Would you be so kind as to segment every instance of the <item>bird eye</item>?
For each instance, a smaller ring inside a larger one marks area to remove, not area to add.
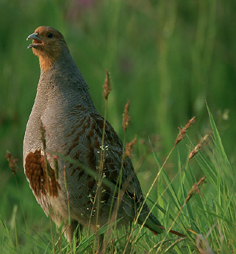
[[[53,38],[53,34],[52,33],[48,33],[50,34],[47,34],[47,38]]]

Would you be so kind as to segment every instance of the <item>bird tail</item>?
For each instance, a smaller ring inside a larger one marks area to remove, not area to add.
[[[140,214],[139,219],[138,217],[138,222],[141,226],[143,223],[145,227],[146,227],[156,235],[159,234],[163,233],[163,232],[165,229],[152,213],[151,213],[147,219],[145,214]]]
[[[163,232],[165,229],[152,213],[151,213],[148,218],[141,214],[140,215],[138,219],[138,223],[142,225],[144,222],[144,226],[148,228],[151,232],[155,234],[155,235],[163,233]],[[170,230],[169,232],[180,237],[185,237],[187,236],[183,234],[173,230]]]

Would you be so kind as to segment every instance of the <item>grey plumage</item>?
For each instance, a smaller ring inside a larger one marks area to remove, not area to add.
[[[129,176],[133,176],[128,185],[122,202],[119,208],[117,216],[120,225],[128,225],[136,216],[144,201],[143,194],[137,177],[134,172],[131,160],[127,158],[122,162],[123,147],[122,143],[111,125],[106,121],[104,147],[106,147],[103,171],[103,177],[110,181],[112,185],[102,184],[101,201],[98,208],[93,203],[97,188],[97,181],[82,168],[58,157],[59,175],[56,179],[53,156],[49,152],[45,154],[42,143],[40,127],[41,121],[45,129],[47,151],[53,151],[74,159],[95,172],[98,171],[102,141],[103,119],[98,113],[89,94],[87,85],[83,77],[73,61],[63,36],[55,29],[48,27],[39,27],[28,38],[34,41],[29,47],[33,49],[33,53],[39,57],[41,72],[34,105],[27,124],[24,140],[24,161],[25,173],[35,196],[47,215],[50,215],[58,226],[64,223],[65,234],[68,240],[72,241],[72,236],[77,224],[87,227],[89,226],[95,231],[98,223],[102,226],[108,222],[108,217],[116,202],[117,194],[114,195],[114,190],[118,180],[121,167],[123,164],[122,175],[122,184],[126,183]],[[144,203],[138,222],[146,226],[155,233],[161,233],[163,229],[160,223],[149,210],[148,205]],[[66,170],[68,185],[70,212],[72,226],[68,228],[68,199],[64,179],[64,168]],[[44,162],[45,155],[48,161],[51,175],[48,180]],[[100,215],[97,221],[96,214]]]

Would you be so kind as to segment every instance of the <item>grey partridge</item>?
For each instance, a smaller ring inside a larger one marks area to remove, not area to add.
[[[26,128],[23,147],[24,166],[25,174],[35,197],[47,216],[50,215],[54,222],[59,226],[63,225],[64,232],[68,241],[72,241],[73,233],[77,226],[89,227],[94,231],[109,222],[109,216],[114,209],[117,199],[117,192],[115,188],[120,188],[128,182],[122,201],[117,212],[118,225],[129,225],[134,219],[138,213],[142,209],[138,219],[138,224],[142,224],[158,235],[164,230],[160,223],[150,211],[144,199],[138,178],[135,174],[132,163],[128,157],[122,163],[123,146],[118,136],[110,124],[106,120],[105,125],[104,147],[106,147],[105,156],[103,164],[102,178],[106,178],[111,184],[102,182],[100,204],[98,205],[93,203],[97,190],[97,179],[87,172],[86,167],[97,173],[99,167],[104,119],[97,111],[90,96],[87,84],[72,58],[65,40],[61,33],[52,27],[42,26],[36,29],[34,33],[27,37],[34,41],[28,46],[39,59],[41,72],[34,104]],[[52,154],[53,151],[79,162],[83,166],[79,166],[58,156],[57,172]],[[65,182],[64,172],[66,173],[67,188]],[[44,132],[45,140],[41,141]],[[93,216],[94,211],[98,216]],[[44,130],[42,134],[42,125]],[[121,178],[118,177],[121,172]]]

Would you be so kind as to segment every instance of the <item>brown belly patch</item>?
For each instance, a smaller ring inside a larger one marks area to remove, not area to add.
[[[48,173],[46,172],[45,165],[45,157],[41,154],[41,150],[37,150],[34,152],[35,153],[31,152],[27,155],[25,162],[25,171],[26,177],[27,177],[30,184],[30,186],[36,196],[39,197],[42,195],[46,195],[47,193],[51,196],[56,197],[58,196],[58,192],[61,188],[56,178],[55,171],[50,167],[49,163],[47,163],[48,167]]]

